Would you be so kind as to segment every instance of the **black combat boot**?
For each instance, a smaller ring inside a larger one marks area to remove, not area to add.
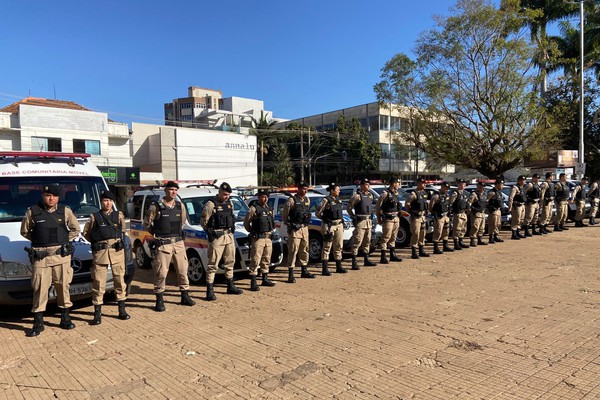
[[[521,239],[525,239],[526,237],[525,235],[521,234],[520,229],[516,229],[516,233],[519,238]]]
[[[212,283],[207,283],[206,297],[206,301],[214,301],[217,299],[214,293],[214,284]]]
[[[43,330],[44,332],[43,312],[37,312],[32,316],[34,316],[34,320],[33,325],[31,330],[27,332],[26,336],[29,337],[35,337],[39,335]]]
[[[415,247],[411,247],[411,258],[414,259],[418,259],[420,258],[418,254],[417,248]]]
[[[118,303],[118,318],[122,320],[126,320],[130,319],[130,317],[125,308],[125,301],[123,300],[119,300]]]
[[[419,246],[419,256],[422,257],[430,257],[430,254],[425,252],[424,247],[425,246]]]
[[[461,247],[459,243],[459,239],[457,238],[455,238],[454,241],[454,250],[460,251],[464,248]]]
[[[459,242],[459,246],[463,248],[464,249],[469,249],[467,248],[471,247],[463,242],[463,238],[459,238],[458,240]]]
[[[448,241],[447,240],[443,240],[443,252],[453,252],[454,250],[454,249],[449,247],[448,245]]]
[[[497,243],[501,243],[505,241],[499,237],[498,234],[494,234],[494,241]]]
[[[324,260],[323,262],[322,260],[322,275],[325,276],[330,276],[331,274],[328,267],[328,262]]]
[[[61,319],[60,324],[59,326],[63,329],[68,330],[73,329],[76,327],[75,326],[71,320],[70,315],[69,316],[70,309],[68,308],[62,308],[61,311]]]
[[[396,249],[392,248],[390,250],[390,261],[397,262],[401,262],[402,260],[403,259],[395,255],[395,250]]]
[[[560,225],[556,224],[554,226],[554,232],[559,232],[563,230]]]
[[[366,266],[373,267],[378,265],[370,261],[369,257],[366,253],[364,256],[364,261],[363,265]]]
[[[166,311],[165,310],[164,300],[163,297],[163,293],[156,293],[156,298],[155,311],[160,312]]]
[[[262,281],[261,286],[264,286],[271,287],[275,286],[275,282],[272,281],[268,279],[268,275],[267,273],[263,273],[262,276]]]
[[[336,260],[336,273],[347,273],[347,270],[343,267],[342,266],[342,260]]]
[[[470,247],[477,247],[477,243],[475,237],[471,237],[470,240]]]
[[[434,242],[434,249],[433,254],[443,254],[443,251],[439,249],[439,244],[438,242]]]
[[[183,290],[182,292],[181,290],[181,299],[180,304],[183,305],[189,306],[193,306],[196,304],[195,301],[193,301],[189,295],[189,293],[187,290]]]
[[[382,264],[389,264],[389,260],[387,258],[386,250],[382,249],[381,251],[381,255],[380,262]]]
[[[589,225],[596,225],[595,219],[594,217],[590,217],[589,220]]]
[[[227,289],[226,293],[229,294],[239,295],[243,293],[243,290],[238,288],[235,286],[233,278],[229,279],[227,279]]]
[[[308,271],[308,267],[306,265],[302,265],[304,266],[301,266],[301,276],[299,277],[303,278],[314,279],[315,277],[316,276]]]
[[[540,230],[537,230],[535,225],[532,225],[531,227],[531,231],[532,235],[541,235],[543,234],[540,227]]]
[[[250,290],[253,291],[259,291],[260,289],[257,283],[257,277],[254,275],[252,275],[250,276],[251,280]]]
[[[492,234],[490,234],[488,238],[488,243],[491,244],[495,244],[494,235]]]
[[[541,234],[546,234],[549,232],[546,229],[546,225],[538,225],[538,230],[540,233]]]
[[[513,228],[512,233],[511,239],[514,240],[520,240],[521,238],[518,234],[518,230],[514,230]]]
[[[295,283],[296,281],[295,277],[294,276],[294,269],[292,268],[288,268],[288,278],[287,283]]]
[[[354,270],[360,270],[360,268],[357,263],[357,257],[356,255],[352,255],[352,265],[351,269]]]
[[[90,323],[90,325],[97,325],[101,324],[101,305],[94,305],[94,315],[93,319]]]
[[[524,236],[527,237],[531,237],[532,235],[532,234],[529,230],[529,226],[527,225],[523,227],[524,232]]]
[[[565,228],[564,224],[560,224],[560,229],[564,231],[571,229],[566,227]]]
[[[489,243],[484,242],[482,236],[478,237],[477,241],[477,245],[486,245]]]

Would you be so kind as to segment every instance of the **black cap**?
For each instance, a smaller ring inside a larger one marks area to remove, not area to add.
[[[504,182],[504,180],[500,179],[496,179],[495,182],[496,186],[498,184],[503,184]]]
[[[58,184],[51,184],[49,185],[45,185],[43,189],[43,193],[48,193],[56,196],[60,196],[60,188]]]
[[[270,192],[265,189],[259,189],[256,194],[256,196],[260,196],[262,195],[266,196],[269,196]]]
[[[390,178],[390,183],[398,183],[399,181],[400,180],[396,177],[394,176]]]
[[[525,176],[521,175],[519,175],[517,179],[518,180],[525,180],[526,179]]]
[[[532,178],[540,178],[540,175],[538,173],[534,173],[532,176]]]
[[[545,175],[545,177],[546,179],[551,178],[554,174],[551,172],[547,172]]]
[[[458,180],[457,178],[457,183],[465,183],[465,184],[468,182],[464,179],[460,178]]]
[[[232,192],[232,188],[231,187],[227,182],[223,182],[219,187],[219,189],[224,191],[228,193],[230,193]]]
[[[363,184],[370,184],[370,182],[368,178],[362,178],[360,181],[361,186]]]
[[[167,188],[175,188],[179,189],[179,185],[175,182],[173,181],[168,181],[165,185],[164,187]]]
[[[332,189],[333,190],[337,187],[339,187],[339,185],[334,182],[330,183],[326,189],[329,193]]]
[[[444,181],[443,180],[440,184],[441,187],[448,187],[451,185],[448,182]]]
[[[584,176],[580,179],[583,180],[587,180],[585,181],[589,180],[587,176]]]
[[[425,183],[424,179],[422,178],[417,178],[416,182],[419,183]]]
[[[110,191],[106,190],[101,192],[100,197],[102,199],[109,199],[113,201],[116,201],[116,196]]]
[[[297,187],[303,187],[308,188],[310,186],[307,182],[303,181],[299,181],[301,182],[298,182]]]
[[[485,185],[485,183],[481,181],[479,181],[478,183],[477,181],[477,186],[484,187]]]

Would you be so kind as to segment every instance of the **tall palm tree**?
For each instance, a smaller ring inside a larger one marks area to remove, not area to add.
[[[264,166],[264,155],[266,151],[264,145],[265,139],[267,140],[271,137],[274,125],[277,123],[272,120],[269,121],[262,110],[261,111],[260,116],[258,120],[253,117],[251,117],[253,128],[252,132],[257,138],[260,142],[259,153],[260,151],[260,185],[263,186]]]

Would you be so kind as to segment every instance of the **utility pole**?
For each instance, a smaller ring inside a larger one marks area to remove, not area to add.
[[[301,129],[301,139],[300,143],[301,157],[301,163],[300,180],[303,181],[304,181],[304,159],[303,140],[303,126]]]

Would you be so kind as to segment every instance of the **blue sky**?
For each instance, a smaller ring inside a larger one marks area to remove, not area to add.
[[[433,15],[447,15],[454,0],[431,0],[409,1],[398,0],[346,1],[310,0],[183,2],[133,1],[78,1],[14,1],[5,3],[0,33],[0,49],[4,57],[0,73],[0,108],[27,96],[54,98],[73,101],[93,110],[108,112],[111,119],[124,122],[134,121],[159,124],[163,122],[163,103],[187,95],[187,88],[191,85],[222,90],[224,97],[235,96],[262,99],[276,117],[292,118],[315,114],[374,101],[373,85],[379,80],[379,71],[385,62],[398,52],[410,52],[419,33],[435,26]]]

